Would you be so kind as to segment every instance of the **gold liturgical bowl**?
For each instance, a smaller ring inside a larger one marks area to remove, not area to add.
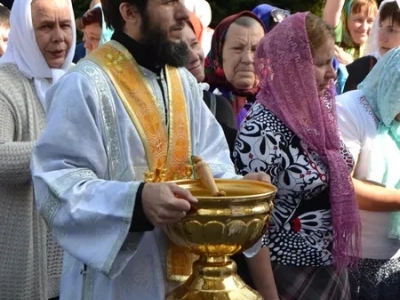
[[[225,192],[227,196],[219,197],[210,196],[211,192],[203,186],[200,180],[183,180],[174,182],[182,187],[189,190],[200,202],[179,222],[166,227],[166,232],[170,240],[178,246],[185,247],[195,254],[199,255],[199,259],[193,263],[192,273],[185,282],[166,297],[167,300],[249,300],[262,300],[261,295],[246,285],[236,273],[236,264],[229,257],[237,253],[243,252],[255,244],[264,234],[268,225],[273,206],[273,200],[277,190],[273,185],[257,181],[215,179],[218,189]]]

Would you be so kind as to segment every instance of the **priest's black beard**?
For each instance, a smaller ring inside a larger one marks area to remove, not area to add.
[[[169,65],[173,67],[184,67],[188,62],[190,58],[190,50],[185,42],[181,41],[177,42],[170,41],[168,37],[167,30],[165,30],[158,24],[152,25],[149,17],[146,11],[142,15],[142,26],[141,31],[143,38],[141,42],[144,44],[149,46],[153,49],[155,57],[155,61],[161,65],[165,64]]]

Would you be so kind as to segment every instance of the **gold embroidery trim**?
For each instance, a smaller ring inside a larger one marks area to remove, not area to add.
[[[191,140],[189,119],[184,91],[177,68],[166,67],[166,79],[168,87],[169,105],[168,115],[170,127],[169,136],[162,116],[163,112],[148,83],[135,60],[126,48],[117,42],[110,41],[90,54],[86,59],[90,60],[100,67],[108,76],[115,88],[126,110],[140,137],[144,147],[148,168],[144,180],[148,182],[161,182],[192,177],[192,168],[190,163],[191,151]],[[185,281],[192,271],[192,263],[199,257],[176,245],[169,241],[167,253],[167,274],[169,280]]]

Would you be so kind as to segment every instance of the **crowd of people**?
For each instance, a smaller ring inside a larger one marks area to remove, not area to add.
[[[201,156],[210,166],[215,177],[268,181],[277,187],[271,221],[256,251],[234,256],[240,276],[266,300],[400,300],[400,83],[400,0],[383,0],[378,7],[376,0],[327,0],[321,18],[309,12],[293,12],[264,3],[249,11],[241,11],[226,17],[214,28],[210,28],[212,12],[207,0],[93,0],[83,16],[74,16],[72,0],[16,0],[0,6],[0,300],[136,300],[162,300],[187,277],[190,263],[174,259],[174,251],[183,251],[172,246],[163,230],[164,226],[181,220],[198,201],[186,190],[170,181],[193,177],[191,155]],[[83,36],[82,42],[76,42],[79,30]]]

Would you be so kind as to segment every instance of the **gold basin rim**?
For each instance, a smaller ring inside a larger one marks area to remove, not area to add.
[[[232,202],[252,201],[256,201],[267,197],[271,197],[275,195],[277,191],[276,187],[270,183],[252,180],[236,179],[215,179],[217,186],[229,183],[235,184],[235,185],[239,184],[247,187],[248,188],[266,189],[266,192],[257,193],[246,195],[239,195],[221,196],[217,197],[213,196],[195,196],[198,200],[205,201],[218,201],[225,202],[229,200]],[[205,189],[202,183],[197,179],[184,179],[182,180],[170,181],[183,188],[190,190],[194,188],[200,188]]]

